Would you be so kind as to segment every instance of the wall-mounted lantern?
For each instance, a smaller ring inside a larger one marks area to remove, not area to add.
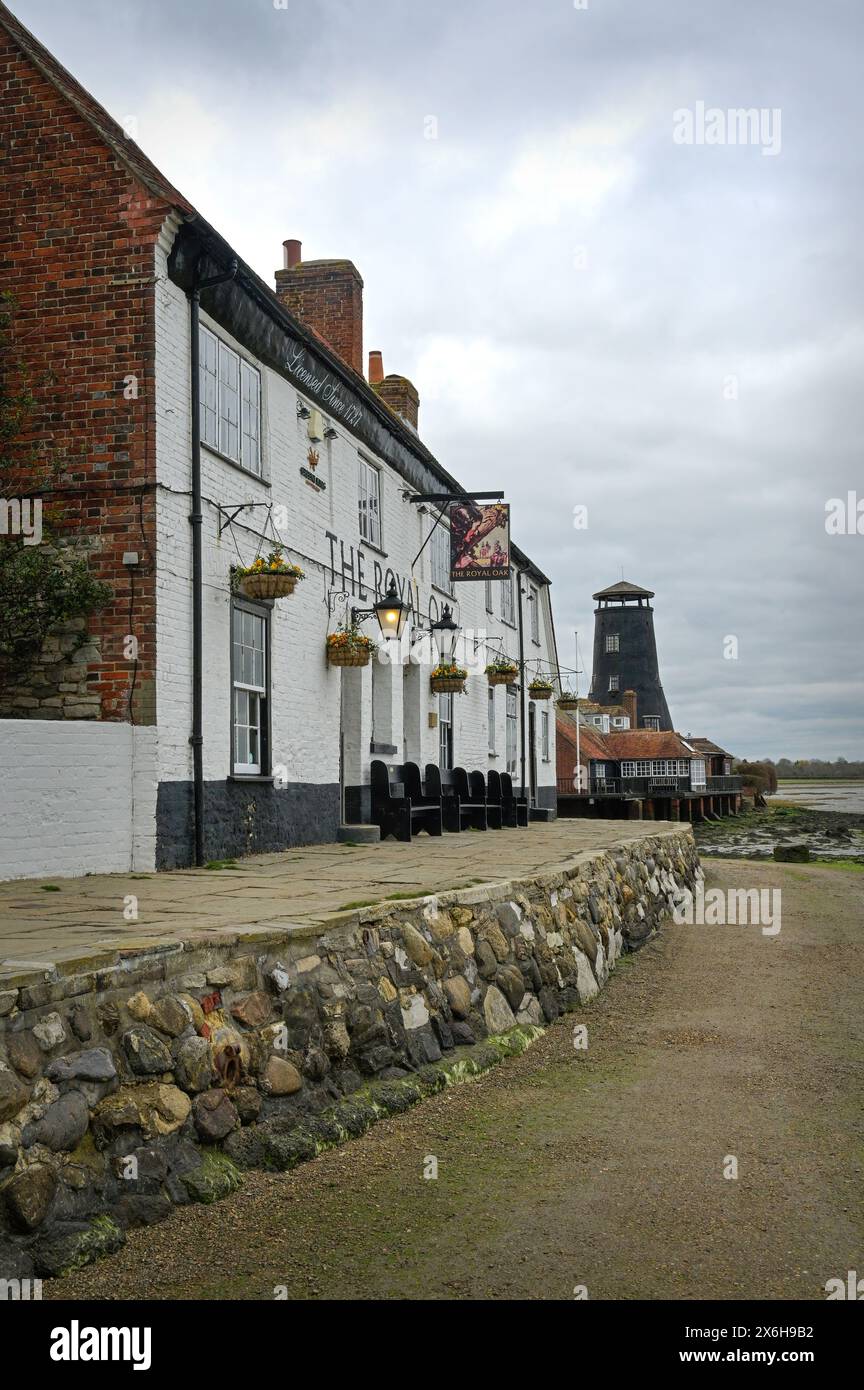
[[[376,617],[384,641],[401,639],[409,609],[400,597],[395,583],[392,579],[386,594],[369,609],[352,609],[352,622],[356,624],[372,616]]]
[[[435,622],[431,624],[431,631],[442,663],[448,663],[453,661],[457,642],[461,629],[453,618],[451,606],[445,602],[443,606],[440,618]]]

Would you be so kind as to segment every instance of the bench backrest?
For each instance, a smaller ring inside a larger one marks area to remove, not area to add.
[[[428,798],[437,799],[442,796],[442,777],[440,768],[435,764],[426,764],[425,773],[425,781]]]
[[[421,778],[420,770],[417,764],[412,762],[407,762],[398,770],[405,789],[405,795],[409,798],[416,803],[425,798]]]
[[[503,799],[508,800],[514,800],[515,798],[511,774],[505,772],[500,774]]]
[[[455,767],[452,771],[453,786],[456,793],[462,801],[471,801],[471,792],[468,775],[465,769],[461,767]]]
[[[501,774],[495,769],[490,769],[487,775],[487,799],[490,803],[499,804],[502,802],[502,795]]]
[[[390,773],[386,764],[379,760],[372,760],[370,767],[370,775],[371,791],[373,804],[379,804],[390,799],[391,795],[390,784]]]
[[[469,775],[469,781],[471,796],[475,802],[485,802],[487,798],[486,795],[486,780],[483,773],[478,770],[473,770]]]

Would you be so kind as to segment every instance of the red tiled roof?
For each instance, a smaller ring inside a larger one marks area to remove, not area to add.
[[[691,758],[695,755],[693,748],[686,743],[680,735],[673,731],[658,731],[646,729],[637,730],[616,730],[605,736],[605,742],[611,756],[620,759]]]
[[[599,730],[580,721],[579,729],[580,749],[580,757],[588,760],[593,759],[606,760],[613,756],[606,745],[608,737],[601,734]],[[566,740],[575,752],[576,736],[576,724],[575,717],[560,711],[557,717],[558,737]]]

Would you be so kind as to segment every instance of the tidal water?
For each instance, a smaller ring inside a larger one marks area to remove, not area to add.
[[[775,799],[792,802],[816,810],[844,812],[864,815],[864,782],[834,780],[830,781],[803,780],[798,782],[786,781],[779,783]]]

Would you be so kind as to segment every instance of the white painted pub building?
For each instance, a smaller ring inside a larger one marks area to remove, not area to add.
[[[286,305],[241,271],[201,295],[199,326],[202,540],[204,854],[206,858],[334,839],[340,825],[369,821],[370,760],[508,771],[538,812],[553,813],[556,798],[554,705],[528,699],[527,684],[534,673],[554,674],[556,658],[548,579],[515,545],[509,580],[450,582],[450,533],[438,504],[412,501],[419,494],[461,494],[471,486],[488,489],[496,479],[466,479],[462,488],[434,459],[416,435],[417,394],[404,378],[382,376],[379,353],[369,354],[372,384],[321,339],[339,333],[326,316],[334,298],[353,338],[362,339],[362,300],[353,292],[359,277],[350,262],[301,262],[298,243],[288,243],[280,287],[297,275],[307,322],[287,317]],[[193,571],[189,502],[191,420],[189,283],[219,274],[235,257],[176,222],[168,225],[158,248],[156,336],[158,408],[157,601],[157,788],[155,862],[161,866],[190,863]],[[266,605],[232,593],[231,570],[273,550],[275,537],[305,574],[290,597]],[[449,604],[459,631],[453,658],[469,672],[465,693],[432,694],[429,677],[438,655],[430,630]],[[355,609],[368,614],[362,629],[380,643],[369,666],[339,669],[328,665],[324,641]],[[394,585],[409,614],[400,642],[384,644],[369,609]],[[521,663],[522,677],[509,687],[488,685],[484,666],[501,652]],[[321,285],[306,290],[304,273]]]

